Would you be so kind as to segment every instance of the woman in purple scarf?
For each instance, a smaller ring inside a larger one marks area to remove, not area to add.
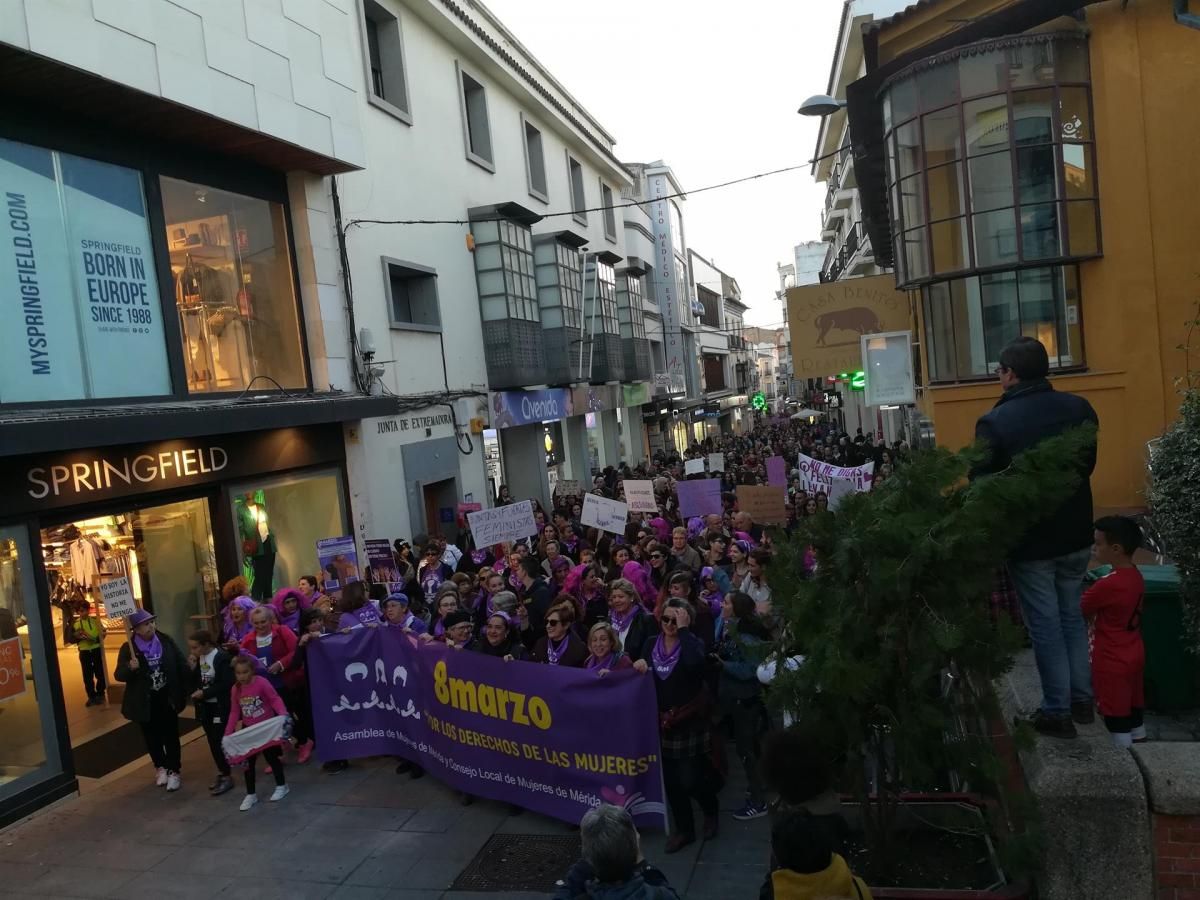
[[[584,665],[588,656],[588,648],[573,632],[572,626],[575,621],[575,611],[571,603],[561,603],[551,607],[545,614],[545,622],[546,634],[535,643],[530,656],[531,661],[557,666],[578,668]]]
[[[130,618],[134,636],[120,645],[114,678],[125,685],[121,708],[123,717],[140,725],[148,753],[155,768],[155,784],[172,792],[180,789],[181,750],[179,736],[178,715],[187,705],[190,670],[185,656],[168,634],[156,632],[155,616],[140,608]]]
[[[351,582],[342,589],[337,608],[340,614],[338,622],[338,630],[344,632],[363,626],[377,626],[381,621],[381,616],[375,605],[368,600],[363,582]]]
[[[250,621],[250,614],[257,606],[254,600],[247,596],[239,596],[230,601],[224,612],[224,623],[222,635],[223,641],[223,649],[231,653],[239,653],[242,639],[251,631],[253,626]]]
[[[688,601],[671,596],[664,603],[661,619],[662,632],[656,637],[647,639],[639,660],[633,665],[636,671],[653,673],[659,712],[664,784],[676,831],[666,842],[665,853],[674,853],[695,841],[696,833],[691,800],[695,799],[703,813],[703,838],[708,841],[716,837],[718,825],[717,787],[720,779],[711,762],[710,698],[706,683],[706,653],[704,643],[690,631],[695,615]]]
[[[278,623],[289,628],[298,635],[300,631],[300,617],[302,611],[311,607],[311,601],[298,590],[291,588],[281,588],[273,597],[271,604],[274,609]]]
[[[610,585],[608,600],[609,611],[608,622],[616,632],[618,642],[625,648],[626,655],[632,660],[638,660],[648,638],[658,636],[659,626],[654,617],[644,608],[634,583],[625,579],[619,579]]]
[[[598,677],[604,677],[611,671],[632,668],[632,661],[628,654],[623,652],[623,646],[613,625],[607,622],[597,622],[590,630],[587,642],[589,653],[583,667],[590,671],[595,671]]]

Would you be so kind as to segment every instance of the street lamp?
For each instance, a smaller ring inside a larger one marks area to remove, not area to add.
[[[797,111],[799,115],[812,116],[826,116],[831,115],[846,107],[846,101],[837,99],[828,95],[814,95],[805,100]]]

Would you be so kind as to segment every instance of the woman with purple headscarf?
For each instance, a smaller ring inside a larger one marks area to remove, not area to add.
[[[271,603],[278,623],[287,627],[299,635],[301,611],[311,607],[311,601],[298,590],[291,588],[281,588],[273,597]]]
[[[222,632],[223,649],[230,653],[239,653],[242,640],[253,628],[250,618],[250,614],[257,606],[254,600],[247,596],[237,596],[227,605],[224,612],[224,624]]]

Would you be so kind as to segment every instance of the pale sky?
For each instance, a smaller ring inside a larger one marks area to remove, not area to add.
[[[551,0],[483,0],[516,37],[615,138],[618,159],[631,162],[666,161],[686,190],[804,162],[812,157],[820,119],[799,116],[795,111],[807,96],[825,92],[843,0],[746,0],[734,5],[707,0],[611,0],[599,4]],[[778,286],[776,263],[790,263],[795,243],[818,239],[825,189],[803,170],[691,196],[683,209],[689,246],[738,280],[748,309],[747,325],[781,326],[782,312],[774,297]]]

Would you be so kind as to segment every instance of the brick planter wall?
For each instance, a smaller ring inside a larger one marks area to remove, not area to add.
[[[1169,815],[1153,813],[1154,839],[1154,858],[1155,900],[1200,900],[1200,815]]]

